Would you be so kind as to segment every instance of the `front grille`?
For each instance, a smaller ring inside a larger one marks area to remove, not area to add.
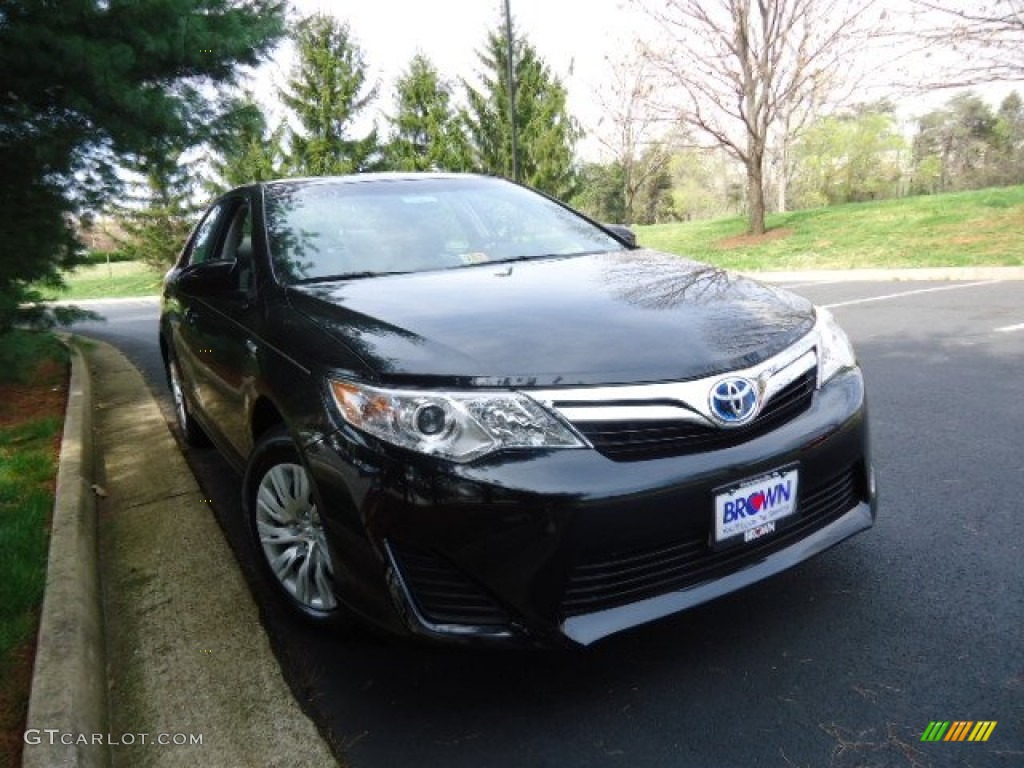
[[[427,620],[436,624],[452,624],[482,626],[507,625],[509,621],[507,614],[479,586],[443,557],[428,549],[391,542],[391,549],[418,609]]]
[[[738,445],[769,432],[791,420],[807,409],[811,402],[816,383],[816,369],[812,368],[772,397],[755,420],[740,428],[722,429],[691,423],[667,420],[659,421],[581,422],[573,423],[600,453],[616,461],[638,461],[722,449]]]
[[[610,553],[600,559],[578,564],[573,570],[562,605],[565,616],[579,615],[616,607],[719,578],[761,560],[766,556],[784,548],[832,522],[855,506],[864,496],[859,465],[855,465],[826,483],[815,486],[806,493],[801,489],[797,520],[774,535],[757,542],[719,551],[712,550],[709,545],[709,529],[700,537],[636,551]]]

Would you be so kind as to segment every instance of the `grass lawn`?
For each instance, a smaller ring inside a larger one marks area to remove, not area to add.
[[[50,523],[67,387],[67,353],[52,335],[15,331],[0,337],[0,540],[3,544],[0,560],[0,765],[19,765],[29,693],[38,621],[45,584]]]
[[[159,293],[162,276],[142,263],[130,261],[126,262],[114,262],[109,265],[103,264],[83,266],[64,276],[69,290],[58,292],[49,289],[41,289],[46,299],[76,300],[153,295]]]
[[[641,245],[734,269],[771,270],[1002,265],[1024,265],[1024,186],[854,204],[771,215],[767,222],[770,231],[762,238],[743,237],[747,221],[740,218],[634,227]]]
[[[713,220],[634,227],[640,245],[733,269],[773,270],[1014,265],[1024,265],[1024,185],[942,195],[924,196],[846,205],[770,215],[767,221],[769,232],[761,238],[745,237],[746,219],[738,217]],[[159,293],[162,276],[138,261],[84,266],[65,276],[69,288],[64,292],[42,289],[46,299],[78,300],[155,295]]]

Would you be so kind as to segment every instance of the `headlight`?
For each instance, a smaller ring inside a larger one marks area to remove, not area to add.
[[[841,371],[856,366],[855,354],[850,341],[833,316],[828,310],[817,307],[817,329],[819,340],[818,352],[819,356],[819,386],[823,385]]]
[[[459,462],[467,462],[489,453],[503,449],[585,447],[580,439],[565,425],[527,396],[516,393],[460,393],[383,389],[345,381],[330,380],[330,389],[344,419],[353,426],[392,444],[427,454],[438,455]]]

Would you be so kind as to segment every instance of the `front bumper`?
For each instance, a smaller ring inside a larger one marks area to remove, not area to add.
[[[593,450],[559,450],[501,454],[463,466],[395,449],[345,428],[307,448],[307,460],[316,481],[324,523],[335,560],[335,580],[340,600],[370,621],[391,630],[451,641],[484,641],[513,644],[587,644],[614,633],[714,599],[790,567],[871,526],[876,515],[863,381],[857,369],[838,376],[815,393],[807,410],[781,427],[741,444],[704,453],[631,462],[614,461]],[[798,511],[775,534],[720,552],[709,547],[714,489],[791,464],[800,466]]]

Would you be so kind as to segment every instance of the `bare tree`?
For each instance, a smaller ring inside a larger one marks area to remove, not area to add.
[[[643,5],[665,33],[665,44],[648,49],[648,57],[662,75],[675,98],[681,119],[736,157],[747,170],[748,232],[761,235],[765,230],[766,158],[773,136],[780,131],[785,165],[794,136],[814,111],[841,90],[855,70],[854,57],[872,25],[874,0],[654,0]]]
[[[670,144],[663,140],[666,132],[666,120],[658,110],[654,97],[656,80],[649,61],[639,50],[611,62],[611,81],[599,96],[604,115],[597,127],[596,138],[610,154],[612,161],[621,168],[623,181],[622,199],[627,225],[636,222],[635,206],[638,194],[650,180],[667,169],[671,156]]]
[[[1024,81],[1024,0],[912,0],[909,33],[929,51],[938,48],[956,54],[943,65],[929,67],[930,73],[924,80],[927,87],[961,87],[996,81]]]
[[[843,100],[848,90],[839,87],[844,83],[850,83],[847,73],[833,70],[819,72],[807,80],[798,94],[780,105],[775,123],[769,130],[768,151],[774,170],[776,197],[776,211],[783,212],[787,210],[789,199],[789,183],[795,172],[795,161],[791,150],[806,128],[834,98],[837,92],[843,93]]]

